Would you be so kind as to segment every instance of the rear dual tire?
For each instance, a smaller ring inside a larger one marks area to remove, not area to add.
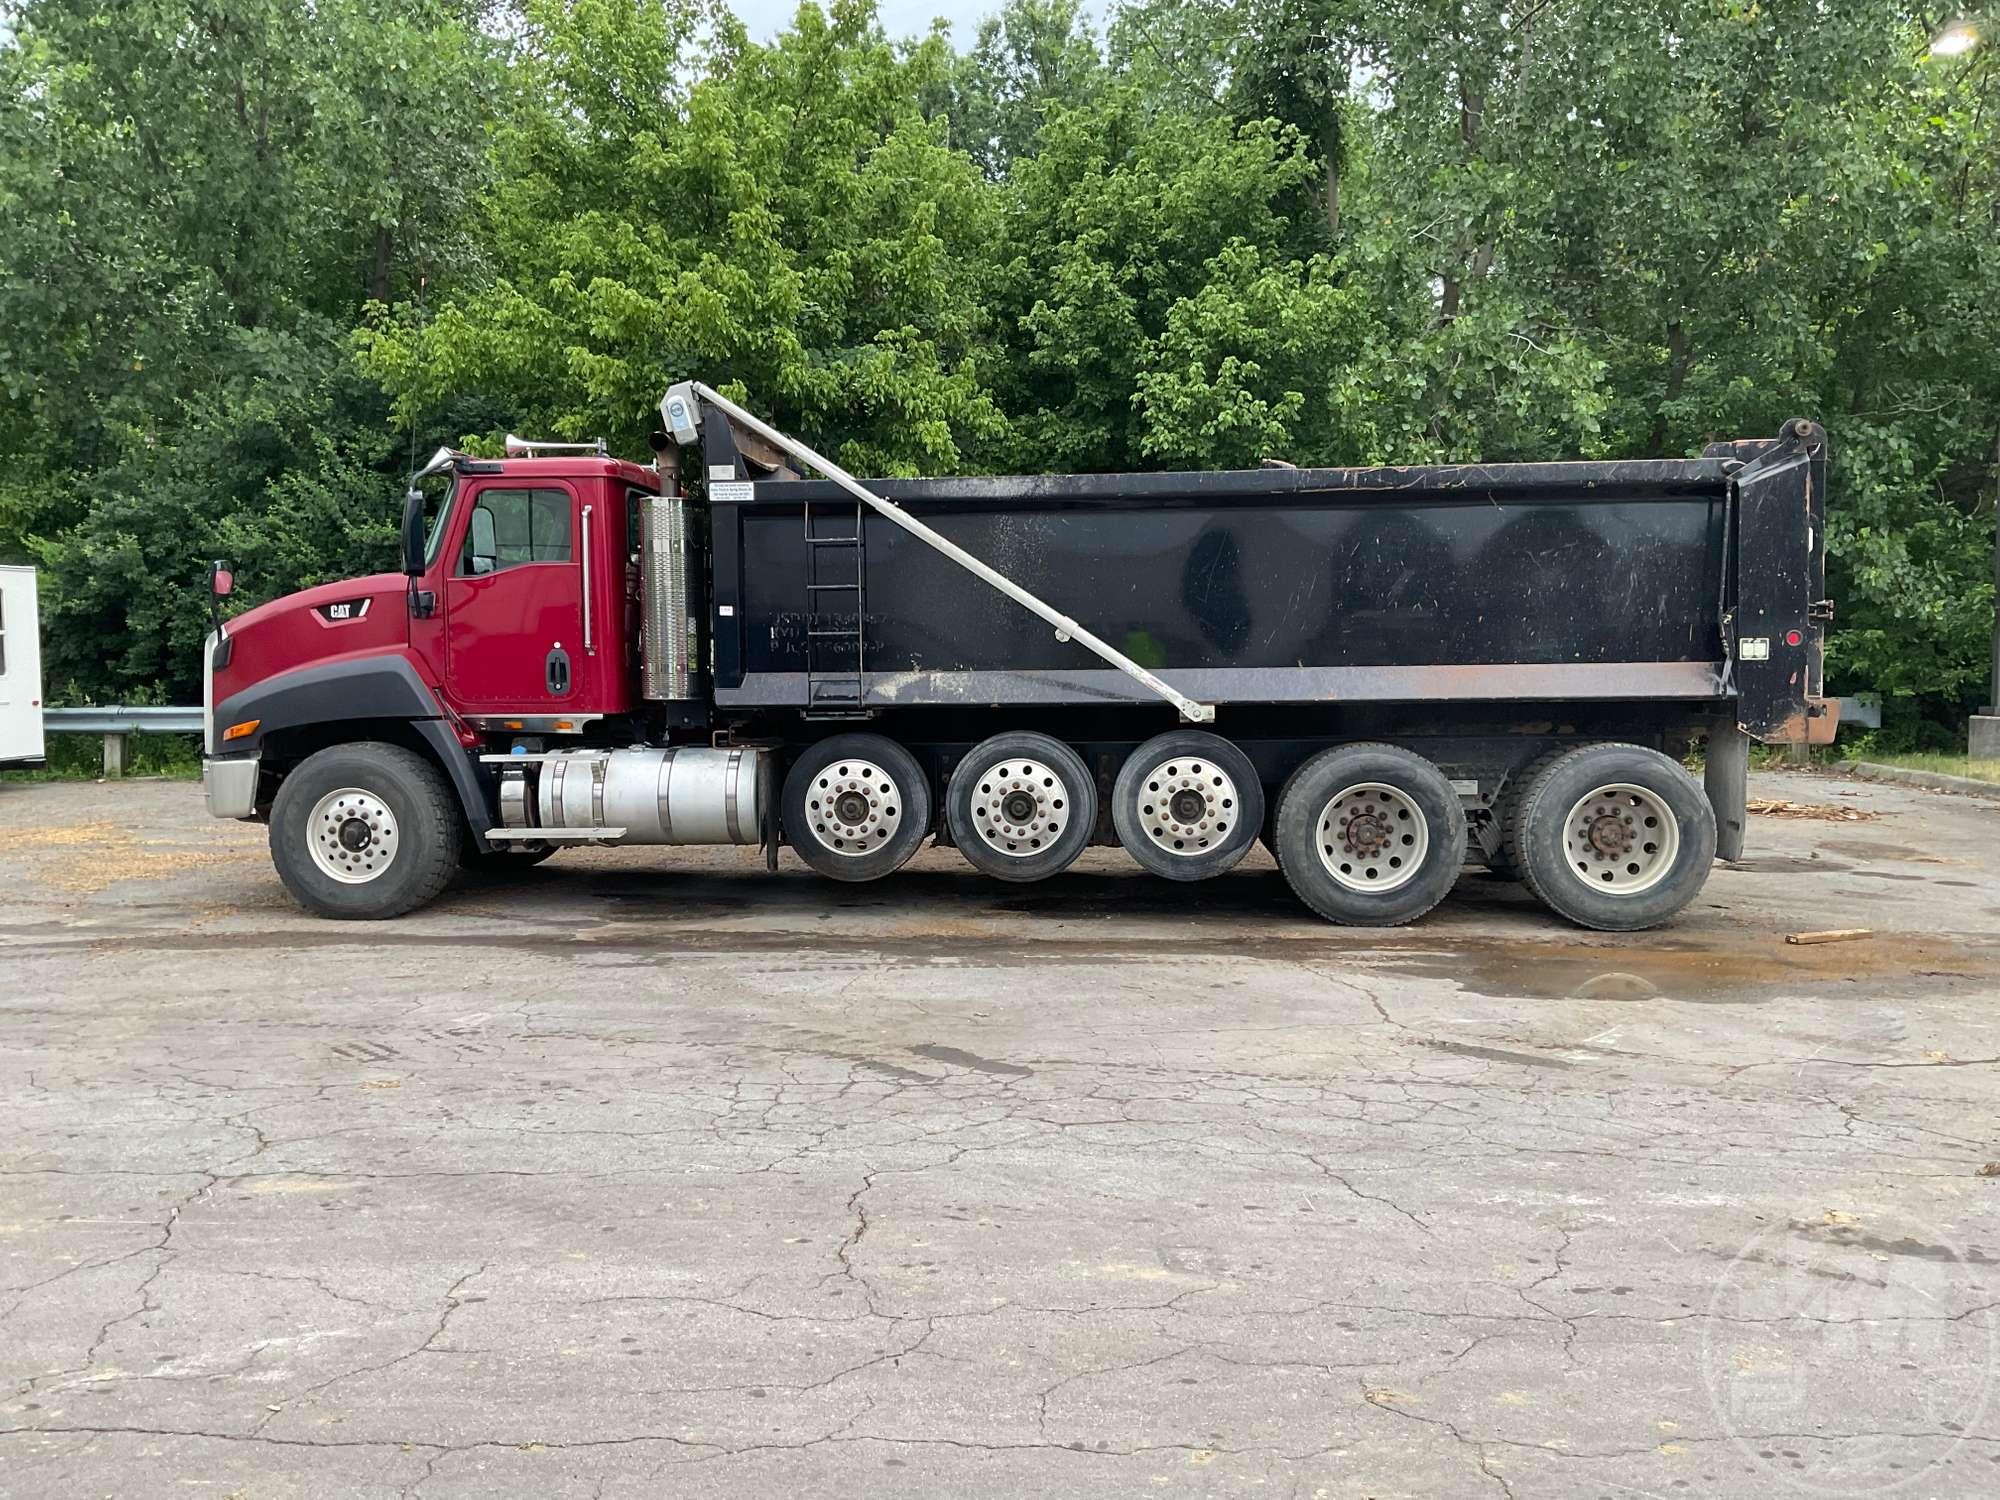
[[[1469,831],[1460,798],[1441,770],[1414,752],[1383,743],[1336,747],[1311,758],[1287,781],[1267,824],[1261,782],[1247,755],[1216,735],[1184,730],[1156,736],[1129,755],[1113,790],[1112,819],[1122,845],[1142,867],[1167,879],[1194,882],[1228,871],[1262,833],[1296,895],[1321,917],[1348,926],[1396,926],[1427,914],[1452,890],[1464,862]],[[1552,754],[1530,766],[1504,800],[1500,867],[1511,866],[1540,902],[1577,925],[1616,932],[1658,926],[1682,911],[1704,884],[1715,849],[1715,822],[1702,790],[1682,768],[1656,750],[1598,743]],[[1011,733],[985,741],[958,764],[946,793],[946,819],[955,843],[974,867],[1009,882],[1039,881],[1066,868],[1088,843],[1096,822],[1096,788],[1081,758],[1048,735]],[[809,748],[793,766],[783,795],[787,839],[807,864],[833,879],[865,882],[892,873],[917,851],[931,827],[930,787],[914,756],[880,735],[845,735]]]
[[[1604,931],[1635,931],[1662,925],[1682,911],[1700,891],[1714,863],[1716,823],[1703,789],[1681,765],[1657,751],[1629,744],[1594,744],[1570,750],[1539,763],[1510,807],[1504,845],[1523,882],[1546,907],[1580,926]]]
[[[1244,752],[1218,736],[1203,731],[1179,730],[1158,735],[1131,752],[1115,781],[1112,805],[1113,823],[1121,845],[1144,869],[1173,881],[1196,881],[1219,875],[1234,867],[1256,840],[1264,823],[1264,793],[1257,771]]]
[[[1273,841],[1280,868],[1299,899],[1322,917],[1347,926],[1396,926],[1413,920],[1432,910],[1454,886],[1465,857],[1467,827],[1459,796],[1439,768],[1412,752],[1385,743],[1337,747],[1311,758],[1292,775],[1280,794]]]
[[[953,842],[965,859],[982,873],[1010,882],[1036,882],[1064,871],[1085,850],[1095,829],[1098,805],[1095,782],[1081,757],[1061,742],[1038,732],[1000,734],[984,741],[958,762],[945,793],[946,824]]]

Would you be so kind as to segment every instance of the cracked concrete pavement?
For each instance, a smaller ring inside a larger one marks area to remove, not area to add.
[[[191,785],[0,785],[0,1494],[400,1495],[1141,1494],[1416,1495],[1990,1495],[2000,1490],[2000,1405],[1990,1401],[2000,1289],[2000,807],[1829,777],[1761,775],[1753,793],[1850,809],[1853,819],[1754,818],[1750,852],[1670,931],[1620,938],[1564,929],[1510,885],[1474,872],[1431,920],[1396,933],[1338,931],[1304,914],[1263,856],[1206,886],[1154,882],[1110,851],[1037,888],[985,883],[940,850],[877,886],[836,887],[723,850],[572,853],[506,883],[462,885],[429,911],[388,926],[316,923],[285,902],[253,826],[209,822]],[[1866,942],[1788,947],[1788,930],[1872,927]]]

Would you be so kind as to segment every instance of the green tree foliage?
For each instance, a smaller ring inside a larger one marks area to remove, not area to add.
[[[1139,0],[1088,13],[1074,0],[1006,0],[957,53],[947,35],[885,36],[868,0],[807,1],[781,35],[756,42],[713,0],[251,0],[222,8],[189,0],[0,0],[0,553],[48,568],[53,662],[76,689],[104,695],[190,690],[201,558],[227,552],[265,594],[384,561],[408,448],[527,430],[640,452],[663,382],[689,373],[738,390],[851,465],[880,472],[1072,469],[1684,453],[1811,414],[1833,433],[1834,681],[1891,691],[1941,726],[1981,695],[2000,417],[2000,62],[1927,57],[1924,13],[1883,0]]]
[[[1084,19],[1078,0],[1016,0],[981,24],[975,44],[953,69],[947,105],[952,124],[952,143],[967,152],[993,178],[1002,178],[1015,158],[1033,154],[1036,137],[1049,108],[1082,106],[1103,88],[1106,72],[1096,40]]]
[[[649,429],[667,372],[698,372],[713,384],[753,392],[777,417],[861,469],[910,473],[959,467],[966,442],[997,436],[1006,425],[974,371],[971,352],[988,327],[977,270],[995,234],[995,207],[972,161],[947,145],[948,120],[922,112],[955,64],[942,36],[898,48],[883,38],[868,6],[841,0],[829,14],[809,5],[775,46],[751,44],[733,20],[651,0],[528,0],[511,101],[494,139],[495,184],[484,205],[493,274],[487,284],[422,322],[407,308],[382,316],[363,333],[364,364],[397,393],[406,420],[467,391],[489,398],[507,422],[566,437],[607,436],[632,449]]]
[[[397,444],[384,392],[357,373],[350,340],[368,299],[409,298],[427,278],[444,287],[477,266],[481,250],[463,222],[483,178],[486,101],[504,76],[481,9],[444,0],[257,0],[220,7],[180,0],[132,0],[111,10],[74,0],[34,0],[9,12],[0,57],[0,383],[0,553],[43,565],[48,668],[55,688],[107,697],[195,692],[204,614],[197,590],[205,558],[233,550],[260,563],[245,575],[267,594],[352,570],[387,532],[379,472]]]
[[[1014,162],[1003,192],[1008,211],[990,289],[1003,340],[990,366],[993,387],[1014,422],[1006,467],[1110,470],[1166,464],[1200,467],[1252,463],[1269,451],[1321,457],[1339,447],[1322,390],[1374,322],[1360,294],[1340,289],[1330,262],[1309,252],[1312,239],[1282,208],[1318,171],[1296,130],[1266,119],[1239,126],[1223,115],[1153,114],[1137,90],[1121,85],[1081,108],[1051,108],[1034,155]]]
[[[1990,567],[1996,430],[1999,426],[2000,175],[1990,98],[1998,69],[1929,61],[1920,17],[1895,4],[1820,5],[1810,0],[1629,0],[1618,5],[1470,6],[1451,0],[1398,0],[1373,11],[1364,41],[1381,107],[1370,165],[1370,197],[1385,213],[1356,232],[1368,256],[1430,276],[1438,289],[1433,331],[1409,330],[1400,343],[1420,352],[1473,319],[1492,324],[1473,359],[1491,359],[1510,339],[1536,352],[1484,393],[1428,391],[1433,432],[1484,425],[1472,445],[1496,457],[1568,438],[1587,450],[1650,455],[1691,452],[1714,436],[1773,431],[1788,413],[1817,415],[1833,432],[1832,576],[1841,614],[1829,656],[1836,685],[1919,695],[1947,721],[1980,686],[1993,602]],[[1532,392],[1498,431],[1510,386]]]

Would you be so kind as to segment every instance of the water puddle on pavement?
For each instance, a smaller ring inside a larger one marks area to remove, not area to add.
[[[1701,1004],[1752,1005],[1780,991],[1831,993],[1845,981],[2000,977],[2000,949],[1972,949],[1945,939],[1886,933],[1860,942],[1827,947],[1786,947],[1777,936],[1747,935],[1724,944],[1597,944],[1529,939],[1458,940],[1449,951],[1376,952],[1370,967],[1405,976],[1449,980],[1470,991],[1490,997],[1628,1002],[1667,1000]]]

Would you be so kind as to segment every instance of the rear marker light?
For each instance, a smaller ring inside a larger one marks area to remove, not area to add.
[[[1802,632],[1797,629],[1790,629],[1785,636],[1785,641],[1788,646],[1796,647],[1801,644],[1803,638]]]
[[[234,724],[225,730],[222,737],[224,741],[231,741],[246,737],[254,733],[259,727],[262,722],[259,718]]]

